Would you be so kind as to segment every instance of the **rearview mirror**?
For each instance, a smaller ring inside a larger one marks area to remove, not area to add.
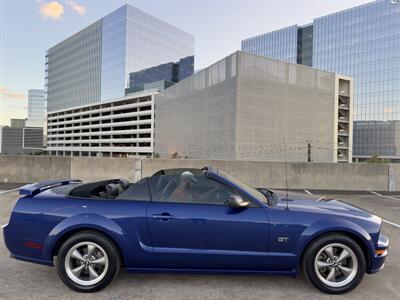
[[[241,208],[249,206],[250,204],[249,202],[244,200],[240,195],[232,195],[228,201],[226,203],[227,206],[233,208]]]

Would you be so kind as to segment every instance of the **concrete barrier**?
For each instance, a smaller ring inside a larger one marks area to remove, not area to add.
[[[84,181],[92,181],[108,179],[119,178],[123,178],[127,179],[131,181],[135,181],[138,179],[135,172],[138,162],[140,165],[140,159],[122,158],[109,158],[87,157],[70,157],[70,174],[71,178],[78,178]]]
[[[295,189],[339,190],[372,190],[387,191],[389,187],[388,179],[389,169],[389,165],[385,164],[345,164],[323,163],[287,163],[288,189]],[[142,172],[143,176],[149,176],[160,169],[167,168],[198,167],[213,166],[234,176],[253,186],[260,187],[267,187],[279,189],[284,189],[286,186],[286,178],[285,163],[275,162],[233,161],[191,160],[161,159],[146,159],[142,161]],[[400,167],[395,166],[394,172],[395,182],[399,181],[395,186],[400,188]]]
[[[92,181],[113,178],[125,178],[134,181],[142,177],[150,176],[160,169],[177,168],[200,168],[206,166],[211,166],[229,173],[253,186],[281,189],[286,187],[285,163],[271,162],[236,161],[212,160],[170,159],[103,158],[76,157],[26,156],[14,156],[2,155],[0,159],[0,182],[22,183],[39,181],[51,178],[79,178],[85,181]],[[315,163],[287,163],[288,189],[342,190],[349,190],[400,191],[400,165],[392,164],[337,164]]]
[[[7,182],[14,183],[21,183],[34,182],[50,178],[70,178],[70,158],[64,157],[34,156],[8,156],[0,155],[0,182],[7,183]]]

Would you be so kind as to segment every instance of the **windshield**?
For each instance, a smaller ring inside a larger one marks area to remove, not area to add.
[[[265,195],[253,187],[252,187],[236,178],[222,171],[218,171],[219,174],[227,179],[233,183],[238,186],[247,193],[254,197],[255,198],[260,201],[268,204],[268,200]]]

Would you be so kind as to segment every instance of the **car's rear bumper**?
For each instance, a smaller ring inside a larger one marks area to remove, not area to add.
[[[22,249],[20,249],[16,246],[16,242],[15,235],[9,225],[10,224],[2,225],[3,235],[6,247],[10,253],[10,257],[18,260],[35,263],[37,264],[48,265],[53,265],[53,262],[49,260],[43,259],[34,255],[25,255],[21,253]],[[26,248],[29,250],[35,251],[35,249],[30,249]],[[19,249],[20,251],[17,250]]]
[[[6,225],[2,225],[3,237],[5,244],[6,248],[11,252],[10,250],[9,243],[9,238],[8,240],[9,235],[8,230],[9,232],[8,227],[9,229],[9,224],[4,224]]]
[[[367,273],[371,273],[370,274],[378,272],[384,268],[384,264],[388,253],[389,243],[389,238],[385,235],[381,233],[380,234],[378,242],[369,270],[367,270]]]

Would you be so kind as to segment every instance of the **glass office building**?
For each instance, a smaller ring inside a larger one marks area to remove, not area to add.
[[[129,87],[126,91],[126,93],[141,91],[148,89],[154,88],[162,90],[184,79],[193,74],[194,66],[194,56],[189,56],[181,59],[177,62],[171,62],[152,67],[139,71],[130,73],[129,78]]]
[[[247,39],[242,41],[241,46],[242,51],[243,51],[268,57],[293,63],[297,63],[297,37],[298,31],[297,24],[289,27],[278,30]]]
[[[400,121],[358,121],[354,123],[353,134],[355,136],[353,150],[358,153],[355,159],[358,161],[364,161],[369,159],[372,155],[363,155],[363,153],[379,153],[379,157],[384,159],[386,158],[390,159],[394,162],[400,162]]]
[[[103,18],[49,49],[46,54],[46,85],[48,112],[64,109],[70,107],[98,102],[123,97],[128,86],[130,73],[173,61],[178,61],[183,58],[194,55],[194,36],[180,29],[129,5],[124,5]],[[192,75],[193,69],[187,71]]]
[[[27,127],[45,127],[45,103],[44,92],[43,90],[35,89],[32,89],[28,90],[28,116],[26,124]]]
[[[314,19],[312,24],[301,27],[294,26],[288,27],[298,32],[291,35],[292,40],[284,40],[279,47],[276,43],[276,36],[272,33],[242,41],[242,49],[248,52],[261,55],[269,55],[264,50],[274,44],[275,52],[280,46],[282,53],[287,53],[287,44],[297,44],[296,62],[324,70],[351,76],[355,81],[354,104],[354,121],[383,121],[400,120],[400,2],[391,0],[380,0],[329,15]],[[380,146],[374,144],[389,139],[395,139],[396,135],[388,129],[394,126],[384,126],[387,130],[374,129],[372,125],[377,124],[381,128],[382,124],[378,122],[370,122],[367,127],[363,124],[357,128],[362,128],[363,137],[357,138],[358,131],[355,131],[353,157],[379,155],[386,156],[387,153],[393,153],[391,146],[395,141],[385,143]],[[293,63],[291,55],[284,54],[282,59]],[[400,148],[393,157],[400,157]],[[363,146],[356,144],[362,142]],[[269,37],[263,39],[259,37]]]

